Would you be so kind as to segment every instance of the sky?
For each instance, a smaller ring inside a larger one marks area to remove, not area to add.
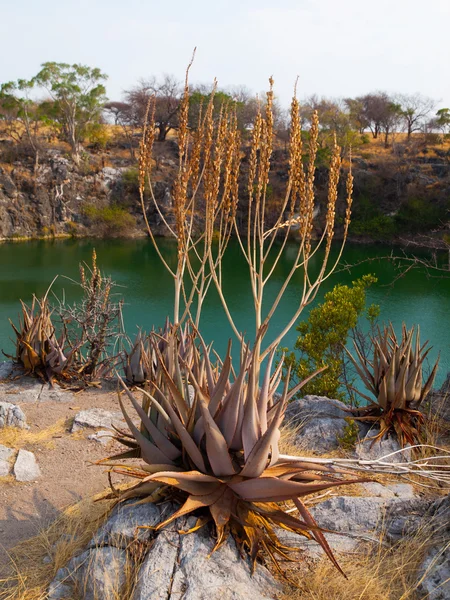
[[[440,107],[450,107],[450,78],[448,74],[450,59],[450,0],[124,0],[0,0],[0,82],[31,77],[38,72],[40,64],[46,61],[80,63],[98,67],[108,75],[107,92],[110,100],[119,100],[123,91],[130,88],[141,78],[168,73],[182,79],[194,47],[197,51],[191,77],[192,83],[210,83],[216,77],[221,87],[244,85],[255,93],[266,89],[269,76],[274,76],[276,93],[282,105],[289,105],[295,81],[298,75],[298,97],[303,98],[313,94],[334,98],[354,96],[380,90],[395,93],[413,94],[417,92],[435,99]]]

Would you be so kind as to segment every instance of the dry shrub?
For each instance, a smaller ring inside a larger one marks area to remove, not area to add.
[[[16,449],[28,446],[43,445],[47,447],[52,447],[53,443],[52,438],[61,434],[66,430],[67,423],[64,419],[60,419],[55,423],[47,428],[37,431],[31,431],[14,427],[5,427],[0,430],[0,444]]]
[[[44,600],[47,595],[47,589],[59,569],[65,566],[72,557],[82,552],[93,535],[106,519],[114,502],[96,502],[103,494],[98,495],[80,502],[65,509],[57,519],[46,529],[40,532],[36,536],[17,545],[10,553],[10,574],[0,580],[0,600]],[[47,564],[43,562],[45,557],[50,557],[52,561]]]
[[[299,589],[292,588],[284,596],[282,600],[419,600],[417,588],[423,576],[419,578],[418,570],[435,534],[431,532],[431,526],[420,529],[414,536],[403,539],[389,548],[385,542],[381,533],[378,545],[362,546],[357,554],[339,556],[339,562],[348,579],[343,578],[327,559],[321,559],[308,568],[304,567],[301,572],[295,566],[290,572],[291,579],[298,581]]]

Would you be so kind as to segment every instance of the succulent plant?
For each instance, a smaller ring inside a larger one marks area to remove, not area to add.
[[[280,458],[278,446],[280,427],[288,400],[308,381],[302,382],[288,392],[288,378],[281,396],[276,394],[281,378],[281,363],[271,376],[274,351],[270,356],[260,388],[256,379],[257,353],[246,345],[241,348],[240,367],[236,376],[232,379],[231,341],[224,362],[213,365],[209,357],[210,351],[197,333],[198,343],[190,345],[191,363],[175,350],[162,355],[160,338],[152,334],[151,342],[161,376],[160,382],[151,381],[148,389],[143,391],[142,405],[121,379],[122,389],[141,421],[141,428],[137,427],[129,415],[120,392],[119,402],[130,432],[119,432],[117,439],[127,447],[126,451],[108,459],[112,470],[140,479],[137,483],[123,492],[113,491],[120,500],[140,497],[142,502],[155,501],[165,498],[179,502],[182,506],[156,528],[161,529],[179,517],[195,512],[198,518],[196,529],[210,520],[215,524],[216,550],[231,533],[240,547],[248,551],[254,564],[261,550],[265,550],[278,566],[276,555],[284,557],[293,549],[282,545],[274,530],[279,527],[317,540],[335,565],[339,568],[323,534],[301,499],[309,494],[346,483],[355,482],[339,478],[340,470],[303,461],[288,462]],[[126,458],[141,458],[145,463],[139,468],[115,462]],[[299,518],[284,510],[288,501],[292,501],[299,512]]]
[[[22,316],[17,327],[10,321],[16,335],[16,354],[15,359],[23,365],[27,371],[51,378],[56,374],[61,374],[69,368],[77,349],[73,348],[66,354],[64,350],[65,340],[63,335],[58,339],[55,332],[55,328],[52,322],[52,313],[46,296],[40,300],[34,297],[31,308],[21,301],[22,311]]]
[[[130,351],[125,353],[125,365],[124,369],[126,380],[134,384],[144,384],[151,381],[161,385],[163,380],[161,371],[154,347],[151,341],[152,336],[157,342],[157,347],[170,373],[174,376],[173,369],[178,356],[184,361],[191,365],[192,355],[192,346],[194,342],[193,326],[189,323],[184,326],[175,326],[167,319],[164,327],[148,336],[140,330],[131,346]]]
[[[420,331],[418,326],[414,341],[415,326],[408,331],[404,323],[402,327],[402,338],[398,341],[393,326],[390,324],[382,330],[378,329],[378,337],[370,336],[373,347],[373,358],[370,362],[362,353],[355,342],[356,360],[348,350],[349,357],[367,389],[372,393],[376,400],[357,390],[359,394],[369,402],[368,406],[359,409],[360,418],[368,421],[379,422],[380,432],[374,439],[378,439],[390,430],[394,429],[402,445],[415,443],[420,440],[420,430],[424,417],[419,408],[431,389],[435,378],[439,362],[438,358],[425,384],[423,386],[423,364],[431,349],[426,341],[421,347],[420,340]]]

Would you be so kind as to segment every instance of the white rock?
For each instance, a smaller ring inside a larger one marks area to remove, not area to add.
[[[13,469],[14,475],[17,481],[23,482],[34,481],[41,476],[41,472],[39,466],[33,453],[26,450],[20,449]]]
[[[14,452],[14,450],[10,448],[0,444],[0,460],[7,461],[10,459]]]
[[[88,436],[89,440],[97,442],[103,445],[104,446],[108,445],[109,443],[112,439],[112,433],[113,432],[109,431],[100,430],[95,433]]]
[[[97,428],[113,430],[113,425],[124,428],[124,420],[121,412],[109,411],[99,408],[93,408],[81,411],[76,415],[71,429],[71,434],[85,428]]]
[[[9,402],[0,401],[0,429],[4,427],[15,427],[24,429],[28,429],[25,415],[20,407]]]
[[[356,444],[355,451],[356,456],[362,460],[377,460],[385,457],[385,462],[398,463],[409,461],[411,457],[411,451],[407,446],[402,452],[398,452],[401,448],[397,439],[397,438],[391,435],[375,442],[373,438],[377,435],[377,431],[371,431],[360,443]]]
[[[6,460],[0,460],[0,477],[4,477],[10,474],[11,467],[10,463]]]

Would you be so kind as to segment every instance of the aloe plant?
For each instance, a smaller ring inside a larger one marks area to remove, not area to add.
[[[195,512],[199,518],[194,530],[211,520],[214,524],[216,533],[215,550],[232,534],[241,549],[248,550],[254,565],[261,549],[265,549],[278,567],[276,555],[285,557],[291,549],[279,541],[275,529],[280,527],[316,540],[335,564],[339,568],[323,534],[301,499],[309,494],[354,481],[339,479],[332,468],[305,462],[286,461],[279,456],[280,427],[288,401],[310,378],[288,391],[289,378],[285,381],[282,396],[275,395],[281,380],[281,363],[271,375],[274,351],[269,359],[260,388],[256,378],[258,355],[246,345],[241,347],[239,372],[233,377],[230,341],[224,362],[213,365],[209,357],[210,351],[197,333],[198,343],[191,345],[192,359],[190,364],[178,352],[162,354],[160,347],[161,341],[155,334],[150,339],[161,376],[160,382],[151,381],[141,404],[120,378],[120,383],[125,394],[141,421],[140,429],[130,416],[120,392],[119,402],[130,432],[119,432],[117,439],[127,447],[125,451],[109,459],[112,470],[130,475],[140,480],[126,491],[113,491],[120,501],[137,497],[143,502],[171,499],[180,502],[180,508],[156,528],[161,529],[179,517]],[[141,458],[145,463],[140,467],[117,465],[116,460]],[[298,517],[285,510],[287,501],[292,501],[299,512]]]
[[[58,340],[55,332],[55,328],[52,321],[52,312],[48,304],[47,295],[40,300],[34,297],[30,308],[21,300],[22,316],[17,327],[10,321],[16,335],[16,352],[15,359],[23,365],[27,371],[51,378],[55,375],[59,375],[68,370],[72,364],[77,348],[73,346],[67,354],[65,350],[65,339],[63,334]]]
[[[420,331],[418,326],[414,340],[415,326],[408,331],[404,323],[402,327],[402,338],[398,341],[393,326],[390,324],[382,330],[378,329],[378,337],[370,336],[373,347],[373,357],[371,361],[366,358],[354,342],[357,359],[347,350],[348,355],[366,388],[375,399],[357,390],[359,394],[369,402],[368,406],[359,409],[360,419],[380,423],[380,432],[374,439],[382,438],[389,430],[395,430],[402,445],[414,444],[420,440],[420,430],[425,418],[419,409],[431,389],[438,369],[439,357],[434,365],[427,381],[423,385],[423,364],[431,349],[426,341],[421,347],[420,340]]]

